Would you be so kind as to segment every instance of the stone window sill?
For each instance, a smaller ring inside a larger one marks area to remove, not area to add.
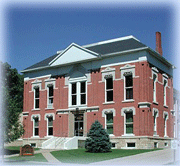
[[[168,108],[168,106],[166,105],[163,106],[166,108]]]
[[[153,100],[153,104],[159,105],[158,104],[158,102],[154,101]]]
[[[107,102],[103,103],[104,105],[113,104],[116,102],[112,101],[111,102]]]
[[[125,100],[121,102],[123,103],[134,102],[134,100],[132,99],[128,100]]]
[[[38,109],[33,109],[30,111],[40,111],[39,107]]]

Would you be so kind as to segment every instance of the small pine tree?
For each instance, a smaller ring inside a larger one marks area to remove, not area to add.
[[[89,131],[87,135],[88,137],[85,142],[85,147],[88,152],[98,153],[99,152],[104,152],[102,153],[109,152],[111,148],[111,146],[112,146],[110,141],[109,136],[105,129],[103,129],[103,128],[99,121],[95,121],[92,125],[90,130]]]

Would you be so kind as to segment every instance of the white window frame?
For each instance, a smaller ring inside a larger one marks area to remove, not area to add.
[[[54,88],[53,84],[48,84],[47,89],[47,108],[53,108],[54,98]],[[50,97],[49,94],[50,90],[49,92],[49,89],[51,86],[53,89],[53,96]],[[53,102],[51,103],[50,104],[50,99],[53,99]]]
[[[164,107],[167,107],[167,94],[168,80],[168,76],[165,74],[163,74],[163,95],[164,99],[163,97],[164,101]]]
[[[87,92],[87,79],[83,77],[84,78],[76,79],[70,79],[69,82],[69,107],[76,107],[83,106],[87,106],[87,95],[88,97]],[[86,102],[85,104],[81,104],[81,82],[85,82],[85,90],[86,98]],[[75,83],[76,83],[76,105],[72,105],[72,84]]]
[[[168,137],[167,132],[167,124],[168,116],[168,112],[164,111],[163,113],[164,123],[164,137]]]
[[[39,109],[40,109],[40,87],[38,86],[34,86],[34,109]],[[39,89],[39,98],[36,98],[36,90]],[[39,100],[39,107],[37,108],[36,107],[36,100]]]
[[[153,118],[154,122],[153,131],[154,132],[153,136],[160,136],[158,135],[157,134],[157,117],[159,117],[159,110],[155,108],[153,108]]]
[[[111,101],[107,101],[107,92],[109,91],[113,91],[114,93],[113,89],[107,89],[106,88],[107,83],[107,79],[112,78],[112,85],[114,89],[114,87],[113,82],[114,84],[113,77],[111,74],[110,77],[106,78],[106,75],[105,78],[105,103],[109,103],[113,102],[114,98],[114,94],[113,96],[113,100]]]
[[[53,113],[46,113],[45,115],[45,119],[47,122],[47,135],[46,133],[47,137],[53,137],[54,133],[54,128],[55,114]],[[48,125],[49,119],[51,116],[53,120],[53,135],[49,135],[49,129],[48,131],[49,127]]]
[[[116,116],[116,112],[114,108],[109,108],[111,109],[104,109],[102,112],[102,117],[106,118],[105,119],[105,128],[107,131],[107,119],[106,121],[107,117],[106,115],[109,114],[111,114],[112,112],[113,116],[113,133],[114,133],[114,117]],[[110,135],[108,136],[114,136],[114,134],[108,134]]]
[[[157,99],[157,88],[158,76],[158,72],[159,72],[156,67],[152,67],[152,73],[153,87],[153,103],[158,104]],[[155,75],[155,80],[154,78]]]
[[[106,113],[105,116],[105,128],[107,131],[107,126],[110,125],[112,125],[113,127],[113,133],[109,134],[108,132],[109,135],[115,135],[113,134],[114,132],[114,125],[113,126],[114,121],[114,116],[113,119],[113,123],[111,123],[107,124],[107,116],[108,114],[112,114],[113,116],[113,113]]]
[[[38,118],[39,123],[40,121],[40,114],[34,114],[31,116],[31,120],[33,123],[33,137],[39,137],[39,135],[35,136],[35,119]],[[39,130],[38,133],[39,134],[40,133],[40,129],[38,125]]]
[[[125,107],[121,109],[121,116],[124,116],[124,135],[122,136],[134,136],[135,135],[134,132],[134,122],[135,108],[133,107]],[[133,118],[133,122],[131,122],[133,125],[133,133],[126,133],[126,113],[129,113],[127,112],[132,112]]]

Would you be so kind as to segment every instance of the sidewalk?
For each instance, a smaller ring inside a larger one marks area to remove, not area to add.
[[[164,165],[169,164],[174,162],[173,159],[173,150],[171,149],[165,149],[163,150],[159,150],[151,152],[144,153],[131,156],[125,157],[109,160],[93,163],[90,165]]]

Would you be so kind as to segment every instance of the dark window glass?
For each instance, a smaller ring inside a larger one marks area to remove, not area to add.
[[[132,112],[128,112],[127,114],[126,112],[126,122],[133,122],[133,113]]]
[[[39,88],[36,88],[35,91],[35,98],[39,98]]]
[[[81,82],[81,93],[85,93],[86,91],[86,89],[85,82]]]
[[[126,133],[128,134],[133,133],[133,124],[126,124]]]
[[[49,127],[49,132],[48,130],[49,134],[49,135],[53,135],[53,127]]]
[[[81,104],[86,104],[86,94],[81,94]]]
[[[48,126],[53,126],[53,119],[54,118],[50,117],[48,119]]]
[[[127,147],[135,147],[135,143],[127,143]]]
[[[39,126],[39,123],[38,118],[35,118],[35,125],[34,123],[35,127],[37,127]]]
[[[53,86],[50,86],[49,89],[49,97],[52,97],[53,95]]]
[[[76,95],[72,95],[72,105],[76,105]]]
[[[127,89],[126,90],[126,99],[133,99],[133,88],[129,88]]]
[[[132,87],[133,86],[133,82],[132,75],[128,75],[130,76],[126,76],[126,87]]]
[[[106,81],[106,89],[108,90],[109,89],[113,89],[113,79],[111,78],[107,78]]]
[[[72,86],[72,94],[76,94],[76,83],[73,83]]]
[[[106,115],[107,121],[107,125],[109,123],[113,123],[113,114],[111,113],[107,114]]]
[[[39,99],[35,99],[35,108],[39,108]]]
[[[35,128],[35,136],[38,136],[39,134],[39,128]]]
[[[107,101],[113,101],[113,90],[109,91],[107,91]]]
[[[107,128],[107,133],[109,134],[113,134],[113,125],[108,125]]]

